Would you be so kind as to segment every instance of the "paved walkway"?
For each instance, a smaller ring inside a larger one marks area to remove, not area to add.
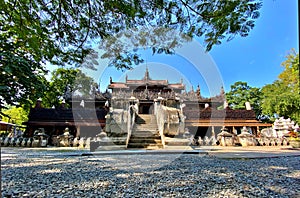
[[[300,156],[300,149],[294,149],[290,147],[223,147],[221,148],[221,150],[220,147],[208,151],[208,154],[214,156],[218,158],[235,159],[246,158],[244,159],[261,158],[279,157],[286,156],[286,157],[293,156]]]
[[[74,156],[95,155],[93,156],[102,155],[119,155],[154,154],[195,154],[213,156],[217,158],[232,159],[246,159],[261,158],[280,157],[284,156],[287,157],[296,156],[300,156],[300,149],[294,149],[290,146],[280,147],[233,147],[209,146],[193,147],[187,146],[177,147],[173,146],[165,149],[152,150],[140,149],[114,150],[110,151],[99,151],[91,152],[87,149],[70,147],[58,147],[36,148],[27,148],[5,147],[1,147],[1,156],[12,155],[20,153],[26,153],[26,155],[53,155]]]
[[[123,154],[181,154],[179,153],[186,154],[203,154],[211,156],[214,156],[218,158],[234,159],[245,158],[249,159],[256,158],[263,158],[276,157],[287,156],[285,157],[292,156],[300,156],[300,149],[294,149],[291,147],[229,147],[213,146],[209,146],[193,147],[188,146],[184,147],[173,147],[164,149],[156,150],[151,150],[139,149],[141,150],[134,149],[110,151],[102,151],[90,152],[94,155],[100,155]]]

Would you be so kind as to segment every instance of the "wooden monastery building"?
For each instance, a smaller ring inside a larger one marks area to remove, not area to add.
[[[46,133],[51,136],[56,135],[61,135],[66,127],[70,128],[70,132],[74,137],[78,136],[93,137],[105,128],[105,117],[111,107],[118,108],[125,104],[117,103],[112,103],[114,98],[124,99],[137,98],[139,102],[138,114],[153,114],[153,109],[154,103],[157,98],[164,98],[164,105],[172,107],[177,107],[181,109],[186,118],[185,121],[185,127],[194,134],[201,137],[208,136],[219,133],[222,127],[226,127],[231,132],[235,132],[240,133],[243,127],[247,127],[251,130],[253,134],[257,135],[261,127],[269,127],[270,124],[262,123],[256,119],[255,113],[252,109],[238,110],[233,110],[226,106],[220,110],[219,107],[226,104],[224,91],[222,87],[219,95],[209,98],[202,97],[200,91],[199,85],[196,90],[186,91],[182,80],[177,83],[171,83],[167,80],[154,80],[150,78],[148,69],[147,67],[145,73],[141,80],[133,79],[128,79],[127,75],[124,82],[114,82],[111,77],[108,87],[111,91],[99,95],[93,99],[73,99],[73,104],[72,108],[64,108],[62,103],[62,108],[50,109],[42,108],[42,101],[38,101],[36,107],[31,109],[28,122],[24,123],[27,127],[26,132],[27,136],[32,136],[34,131],[39,128],[44,128]],[[83,102],[86,105],[78,105]],[[181,105],[178,107],[178,100]]]

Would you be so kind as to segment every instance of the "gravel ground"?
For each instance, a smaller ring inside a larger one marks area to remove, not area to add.
[[[140,155],[86,156],[68,156],[66,152],[62,155],[49,154],[45,155],[21,152],[1,152],[1,189],[2,197],[300,197],[300,157],[288,157],[257,159],[243,159],[227,160],[205,155],[177,155],[173,154],[165,155]]]

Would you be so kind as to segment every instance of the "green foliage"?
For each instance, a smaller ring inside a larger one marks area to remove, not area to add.
[[[261,93],[259,89],[260,88],[251,87],[245,82],[238,81],[232,85],[231,86],[231,90],[227,93],[226,94],[226,99],[229,105],[232,109],[245,109],[245,102],[249,102],[252,108],[255,112],[258,117],[261,113],[260,102],[261,104]]]
[[[284,68],[284,70],[278,77],[281,82],[286,86],[288,86],[290,90],[296,93],[298,92],[300,95],[299,90],[300,86],[299,81],[300,76],[299,75],[299,54],[296,53],[295,49],[292,49],[290,53],[286,56],[286,61],[285,61],[281,64]]]
[[[25,109],[21,107],[11,106],[4,110],[2,110],[2,113],[7,116],[2,116],[2,120],[6,122],[13,123],[18,125],[22,125],[22,123],[28,120],[28,116],[27,118],[28,113]]]
[[[221,0],[203,1],[164,0],[154,1],[122,1],[114,0],[110,1],[94,0],[83,1],[81,0],[59,1],[55,0],[50,3],[44,0],[33,1],[23,0],[18,0],[14,1],[0,1],[1,13],[1,25],[3,32],[2,34],[6,36],[3,41],[13,40],[28,50],[34,57],[37,62],[46,60],[59,65],[78,63],[82,63],[87,54],[91,53],[91,47],[90,42],[96,39],[103,39],[125,30],[132,29],[139,27],[154,27],[178,30],[180,32],[192,37],[193,36],[205,37],[207,50],[211,49],[213,45],[220,44],[223,39],[231,40],[235,35],[246,36],[254,26],[254,22],[259,16],[259,10],[262,5],[261,1],[246,0],[240,1],[225,1]],[[143,47],[146,41],[140,43]]]
[[[42,66],[34,61],[33,59],[27,56],[25,52],[19,50],[12,44],[9,48],[9,44],[1,42],[0,48],[8,51],[1,51],[0,54],[1,59],[0,60],[0,94],[1,92],[0,101],[0,110],[4,108],[7,105],[18,105],[22,104],[26,108],[30,107],[33,101],[40,97],[46,88],[45,84],[46,80],[44,76],[45,72],[46,72]]]
[[[289,117],[300,124],[300,106],[299,83],[299,55],[293,49],[290,54],[286,56],[286,61],[283,62],[282,65],[285,69],[279,76],[277,80],[273,83],[267,85],[262,88],[263,97],[262,104],[262,112],[267,115],[274,120],[274,115],[275,113],[280,116]]]
[[[118,31],[109,38],[105,38],[104,42],[100,43],[99,47],[107,52],[101,58],[111,58],[110,65],[120,69],[130,69],[133,64],[144,62],[133,49],[144,48],[151,48],[153,53],[158,53],[173,54],[175,48],[190,40],[194,37],[204,37],[206,50],[211,50],[214,45],[219,45],[225,40],[230,41],[237,35],[244,37],[248,35],[250,31],[254,26],[254,21],[260,16],[258,11],[261,7],[263,3],[259,1],[255,2],[250,0],[240,1],[225,1],[221,0],[204,1],[163,0],[159,1],[135,1],[135,12],[139,14],[134,17],[134,21],[129,22],[130,28],[122,31]]]
[[[93,80],[93,79],[85,75],[81,70],[77,69],[71,69],[60,68],[53,71],[52,74],[51,80],[48,85],[48,89],[45,93],[43,99],[43,106],[50,108],[53,106],[58,107],[62,99],[66,99],[66,102],[71,102],[72,96],[76,95],[76,94],[82,97],[86,98],[90,98],[92,95],[93,88],[97,87],[97,84]]]
[[[0,25],[1,29],[0,38],[0,90],[1,96],[0,109],[4,109],[6,105],[15,105],[24,104],[26,109],[30,106],[32,101],[36,100],[45,89],[44,83],[45,81],[44,75],[46,71],[40,62],[44,60],[43,56],[48,56],[48,52],[44,54],[44,50],[48,49],[47,37],[49,36],[46,31],[41,30],[39,22],[35,12],[29,13],[28,1],[24,1],[20,2],[16,1],[0,1]]]
[[[121,1],[117,0],[106,1],[98,0],[72,0],[66,1],[56,0],[50,1],[40,0],[34,1],[24,0],[2,1],[0,3],[0,62],[1,82],[0,86],[1,96],[1,109],[6,104],[24,103],[29,105],[45,91],[45,80],[43,76],[46,72],[44,63],[49,62],[53,64],[79,66],[84,62],[87,67],[93,68],[98,65],[97,54],[92,48],[92,42],[101,41],[110,36],[114,36],[118,33],[123,31],[141,27],[145,28],[150,27],[155,30],[162,28],[175,30],[189,37],[197,36],[205,38],[207,50],[211,50],[212,46],[220,44],[223,40],[230,40],[237,35],[246,36],[254,26],[254,22],[259,16],[259,10],[262,5],[261,1],[246,0],[240,1],[226,1],[220,0],[204,1],[192,0],[188,1],[180,0]],[[131,68],[132,63],[139,64],[142,60],[139,55],[126,50],[120,45],[120,53],[115,53],[111,60],[112,65],[118,68]],[[179,42],[172,40],[161,45],[154,41],[160,41],[161,37],[156,37],[156,33],[152,39],[152,45],[148,46],[147,39],[139,38],[139,46],[152,47],[154,53],[170,53]],[[143,34],[148,31],[143,30],[139,32]]]

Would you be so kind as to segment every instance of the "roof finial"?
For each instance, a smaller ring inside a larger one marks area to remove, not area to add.
[[[196,93],[198,97],[201,97],[200,89],[200,85],[198,84],[197,88]]]
[[[146,69],[144,79],[146,81],[150,80],[148,68],[147,64],[146,67]]]
[[[225,95],[224,87],[222,85],[221,87],[220,94],[221,96]]]

